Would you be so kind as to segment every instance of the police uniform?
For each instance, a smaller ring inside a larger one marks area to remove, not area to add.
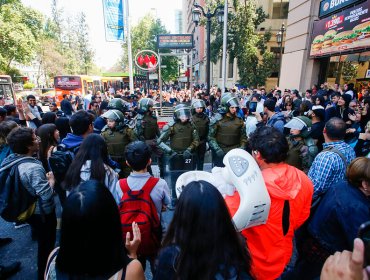
[[[211,119],[209,132],[208,137],[209,145],[212,150],[212,154],[213,164],[216,166],[223,167],[224,165],[222,161],[225,154],[231,150],[235,148],[240,148],[245,149],[247,141],[245,126],[243,119],[239,118],[236,114],[232,115],[229,111],[229,107],[238,107],[239,105],[236,97],[229,93],[225,93],[221,98],[221,107],[219,111],[223,113],[218,113]]]
[[[204,160],[205,155],[206,151],[207,135],[208,137],[209,127],[210,121],[207,115],[204,113],[198,114],[200,113],[196,113],[192,115],[192,122],[194,126],[195,126],[199,136],[199,145],[196,149],[196,153],[197,157],[196,160],[197,170],[203,170]]]

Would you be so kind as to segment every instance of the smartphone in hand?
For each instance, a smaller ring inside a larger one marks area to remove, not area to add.
[[[249,105],[249,114],[252,115],[252,113],[256,112],[257,106],[257,102],[250,102]]]

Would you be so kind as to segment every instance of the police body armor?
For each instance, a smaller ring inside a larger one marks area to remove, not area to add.
[[[231,118],[226,115],[218,122],[217,129],[218,127],[216,138],[216,140],[219,145],[223,150],[226,153],[231,150],[240,146],[241,134],[241,129],[243,125],[243,121],[239,118],[237,117]]]
[[[113,160],[118,162],[121,164],[125,162],[125,159],[124,154],[125,148],[130,142],[130,140],[127,131],[127,130],[131,128],[126,127],[122,129],[124,130],[118,131],[107,130],[102,133],[102,135],[107,143],[108,148],[108,152],[110,156]]]
[[[190,122],[188,122],[184,124],[177,122],[171,127],[171,130],[170,147],[177,152],[182,152],[188,148],[191,144],[193,140],[192,137],[194,128]]]
[[[143,131],[143,136],[145,140],[150,140],[155,139],[159,131],[157,120],[157,118],[151,115],[145,114],[141,122],[142,127]]]
[[[196,128],[199,136],[200,141],[203,142],[207,140],[208,133],[209,127],[209,121],[208,117],[204,114],[194,114],[192,117],[192,121]]]

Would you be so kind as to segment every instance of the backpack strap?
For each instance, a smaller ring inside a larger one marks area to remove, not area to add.
[[[145,193],[146,190],[149,195],[153,189],[158,182],[159,180],[160,179],[152,176],[150,177],[149,178],[145,184],[142,188],[142,189]]]
[[[123,193],[127,193],[131,190],[130,189],[127,182],[127,178],[126,178],[119,180],[119,184],[121,189]]]
[[[345,167],[347,167],[347,162],[346,158],[343,153],[334,147],[332,146],[326,148],[322,151],[329,151],[337,154],[338,155],[339,155],[343,162]]]

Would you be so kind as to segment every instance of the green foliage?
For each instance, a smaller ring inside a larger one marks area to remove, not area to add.
[[[2,1],[0,5],[0,69],[4,72],[9,72],[11,69],[11,62],[17,62],[27,64],[33,60],[36,54],[36,50],[38,46],[38,41],[41,35],[42,25],[42,15],[38,12],[30,8],[25,7],[18,1]]]
[[[353,63],[349,61],[345,61],[344,63],[343,61],[342,72],[342,77],[345,83],[347,83],[352,80],[356,78],[358,70],[359,65],[357,64],[353,64]]]
[[[28,82],[24,84],[23,87],[26,91],[26,89],[31,89],[35,88],[35,84]]]
[[[157,52],[156,46],[157,34],[167,34],[169,33],[162,24],[159,19],[155,19],[152,15],[148,14],[142,18],[138,24],[131,29],[132,53],[133,59],[140,50],[151,50]],[[174,80],[178,77],[178,59],[175,57],[163,57],[161,61],[161,65],[166,65],[166,68],[161,69],[162,80],[166,82]],[[122,58],[123,70],[128,70],[127,47],[127,41],[123,45],[123,54]],[[161,50],[161,54],[162,53],[170,52],[170,50]]]
[[[227,46],[229,61],[233,61],[236,57],[240,80],[239,78],[239,83],[245,85],[255,87],[259,85],[264,85],[266,80],[271,74],[274,68],[274,59],[273,55],[267,48],[266,44],[271,38],[271,32],[268,31],[263,34],[256,34],[256,28],[268,17],[261,7],[256,8],[256,0],[246,0],[242,1],[233,1],[233,10],[228,13],[228,29]],[[214,18],[212,25],[212,30],[215,38],[211,44],[211,61],[215,63],[219,60],[222,54],[222,48],[223,38],[222,27],[216,23]],[[214,1],[208,4],[212,9],[222,2]]]

